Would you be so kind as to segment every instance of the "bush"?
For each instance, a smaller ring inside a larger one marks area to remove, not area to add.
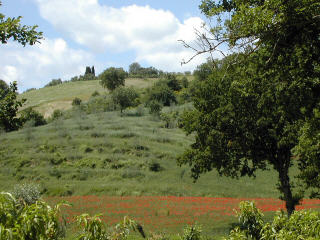
[[[72,102],[72,106],[79,106],[81,104],[82,100],[81,99],[76,97],[77,98],[74,98]]]
[[[63,113],[62,110],[58,109],[57,109],[55,110],[54,110],[50,118],[51,121],[57,120],[58,119],[62,117],[63,117]]]
[[[25,123],[29,121],[33,121],[34,125],[35,126],[39,126],[47,124],[46,120],[44,119],[43,115],[42,115],[38,112],[32,109],[32,107],[27,107],[29,108],[24,109],[21,113],[20,119],[22,124],[24,125]]]
[[[278,212],[271,223],[266,223],[262,220],[263,215],[255,206],[253,202],[241,202],[239,211],[237,214],[239,221],[239,225],[231,231],[227,240],[239,240],[256,239],[254,240],[263,239],[275,240],[316,239],[320,239],[320,213],[309,210],[296,211],[289,217],[282,211]]]
[[[112,100],[114,103],[115,104],[119,106],[120,108],[121,114],[123,110],[129,107],[133,107],[138,105],[139,103],[139,96],[135,89],[131,87],[130,88],[120,87],[116,89],[115,89],[112,94]]]
[[[53,80],[44,86],[46,87],[55,86],[63,83],[61,79],[60,78],[58,79],[51,79]]]
[[[21,206],[10,193],[0,193],[0,239],[6,240],[13,239],[19,240],[44,239],[57,240],[62,238],[65,234],[65,225],[60,220],[60,215],[59,213],[61,204],[54,207],[53,208],[44,202],[40,201],[30,205],[25,205]]]
[[[180,238],[182,240],[200,240],[201,238],[201,231],[202,233],[201,227],[197,225],[192,225],[194,226],[188,226],[184,229],[184,233],[183,234]]]
[[[91,97],[95,97],[100,95],[101,94],[97,91],[94,91],[91,96]]]
[[[162,105],[160,102],[153,100],[148,104],[149,106],[149,113],[152,114],[159,116],[163,106]]]
[[[40,199],[41,196],[40,187],[39,185],[30,183],[25,183],[21,184],[15,185],[12,191],[12,193],[13,197],[21,202],[26,204],[29,205],[33,204]]]
[[[147,98],[147,107],[153,101],[159,102],[160,103],[164,106],[169,106],[173,103],[177,103],[177,101],[174,93],[172,89],[168,87],[168,86],[165,81],[160,81],[156,83],[152,88],[148,89]]]

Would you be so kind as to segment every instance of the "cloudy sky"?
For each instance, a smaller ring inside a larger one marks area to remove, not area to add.
[[[204,19],[198,7],[200,0],[3,0],[0,12],[9,17],[23,16],[22,23],[28,25],[39,25],[38,29],[44,33],[44,39],[37,45],[24,47],[14,42],[0,46],[0,78],[7,82],[18,81],[19,91],[34,87],[42,87],[53,78],[69,79],[73,76],[83,74],[86,66],[94,65],[97,73],[111,66],[122,67],[127,70],[129,65],[133,62],[138,62],[145,67],[153,66],[164,71],[177,71],[181,72],[193,69],[205,60],[206,56],[199,56],[189,64],[181,66],[181,61],[192,56],[192,53],[178,42],[179,38],[189,42],[195,41],[194,29],[200,29]]]

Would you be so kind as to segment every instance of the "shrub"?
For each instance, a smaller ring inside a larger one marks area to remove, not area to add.
[[[155,115],[159,116],[163,106],[162,105],[160,102],[153,100],[148,104],[149,106],[149,113]]]
[[[177,101],[174,93],[172,89],[168,87],[168,86],[165,81],[159,81],[159,82],[155,84],[152,88],[148,89],[147,98],[147,105],[153,101],[159,102],[160,103],[165,106],[169,106],[173,103],[177,103]]]
[[[62,84],[62,80],[60,78],[58,79],[52,79],[52,81],[50,81],[47,85],[46,83],[45,87],[55,86],[61,84]]]
[[[13,197],[21,202],[26,204],[29,205],[33,204],[40,199],[41,196],[40,187],[39,185],[31,183],[25,183],[21,184],[15,185],[12,191],[12,193]]]
[[[178,91],[182,89],[182,87],[177,79],[175,75],[171,74],[167,74],[166,77],[166,82],[169,88],[174,91]]]
[[[74,98],[72,102],[72,106],[79,106],[81,104],[82,100],[81,99],[76,97],[77,98]]]
[[[62,110],[58,109],[57,109],[55,110],[54,110],[51,116],[50,120],[53,121],[58,119],[62,117],[63,117],[63,113]]]
[[[149,170],[154,172],[158,172],[162,170],[162,168],[160,164],[161,163],[155,162],[151,162],[149,165]]]
[[[202,233],[201,227],[197,225],[192,225],[194,226],[188,226],[184,229],[183,234],[180,238],[182,240],[200,240],[201,238],[201,231]]]
[[[97,91],[94,91],[91,96],[91,97],[95,97],[100,95],[101,94]]]
[[[65,225],[59,220],[60,216],[59,212],[62,204],[59,204],[53,208],[44,202],[39,201],[30,205],[26,205],[22,206],[18,204],[14,197],[9,193],[0,193],[0,239],[6,240],[13,239],[19,240],[38,239],[46,239],[57,240],[62,238],[65,234]]]
[[[112,92],[112,99],[114,103],[115,104],[119,106],[120,108],[121,114],[123,110],[129,107],[137,106],[139,103],[139,96],[135,89],[131,87],[130,88],[120,87],[119,87]]]
[[[309,210],[296,211],[289,217],[282,211],[278,212],[271,223],[266,223],[262,220],[263,215],[255,206],[253,202],[241,202],[239,211],[237,214],[239,221],[239,225],[231,231],[227,240],[241,240],[254,239],[256,240],[261,239],[278,240],[301,239],[320,239],[320,213]]]
[[[38,112],[32,109],[32,107],[29,107],[25,109],[21,112],[21,116],[20,119],[22,123],[23,124],[24,124],[29,121],[33,121],[34,125],[35,126],[39,126],[47,124],[46,120],[44,119],[43,115],[42,115]]]

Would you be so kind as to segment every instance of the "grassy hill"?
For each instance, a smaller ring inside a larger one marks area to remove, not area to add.
[[[193,183],[189,176],[189,170],[186,166],[179,168],[176,163],[176,158],[192,142],[193,136],[187,136],[179,129],[175,128],[171,129],[163,128],[164,124],[158,119],[146,113],[142,116],[137,116],[135,108],[122,117],[118,112],[108,112],[89,115],[76,111],[70,119],[59,119],[47,125],[40,127],[28,127],[15,132],[7,133],[0,136],[0,172],[1,190],[9,190],[14,184],[24,181],[35,181],[40,184],[46,195],[85,195],[89,194],[108,195],[166,195],[189,196],[242,197],[277,197],[276,182],[277,178],[274,172],[261,172],[256,179],[243,178],[236,180],[218,176],[215,171],[202,176],[197,183]]]
[[[71,104],[73,99],[77,97],[84,101],[88,100],[92,94],[92,93],[96,91],[100,93],[108,91],[99,84],[99,80],[94,80],[92,81],[87,81],[67,82],[59,85],[48,87],[43,88],[36,90],[32,90],[19,95],[19,99],[25,98],[27,100],[22,109],[29,107],[33,107],[47,118],[50,116],[55,109],[66,110],[71,108]],[[157,80],[153,78],[141,79],[130,78],[126,80],[126,86],[132,86],[138,88],[145,88],[150,86]]]

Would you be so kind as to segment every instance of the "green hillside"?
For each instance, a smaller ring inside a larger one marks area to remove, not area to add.
[[[50,116],[55,109],[67,110],[71,108],[72,101],[76,96],[82,100],[88,100],[93,92],[97,91],[101,93],[108,91],[99,84],[99,80],[93,80],[91,81],[85,81],[67,82],[59,85],[33,90],[20,94],[19,99],[23,98],[27,99],[27,100],[22,109],[28,107],[32,107],[36,110],[43,114],[46,118]],[[132,86],[138,88],[144,88],[152,85],[152,83],[157,80],[153,78],[141,79],[130,78],[126,80],[126,86]]]
[[[15,183],[35,181],[40,184],[46,195],[85,195],[89,194],[108,195],[166,195],[189,196],[242,197],[277,197],[276,182],[277,178],[274,172],[261,172],[256,179],[243,178],[236,180],[219,176],[214,172],[204,175],[197,183],[193,183],[189,176],[189,167],[177,167],[176,158],[192,141],[192,136],[187,136],[179,129],[175,128],[171,129],[163,128],[164,122],[146,113],[142,116],[135,116],[137,111],[141,113],[141,109],[133,109],[121,118],[118,112],[109,112],[86,115],[78,111],[74,112],[72,117],[68,119],[59,119],[47,125],[40,127],[25,128],[18,131],[4,134],[0,136],[0,156],[1,160],[0,171],[1,190],[9,190]],[[186,106],[182,106],[174,108],[181,111]]]

